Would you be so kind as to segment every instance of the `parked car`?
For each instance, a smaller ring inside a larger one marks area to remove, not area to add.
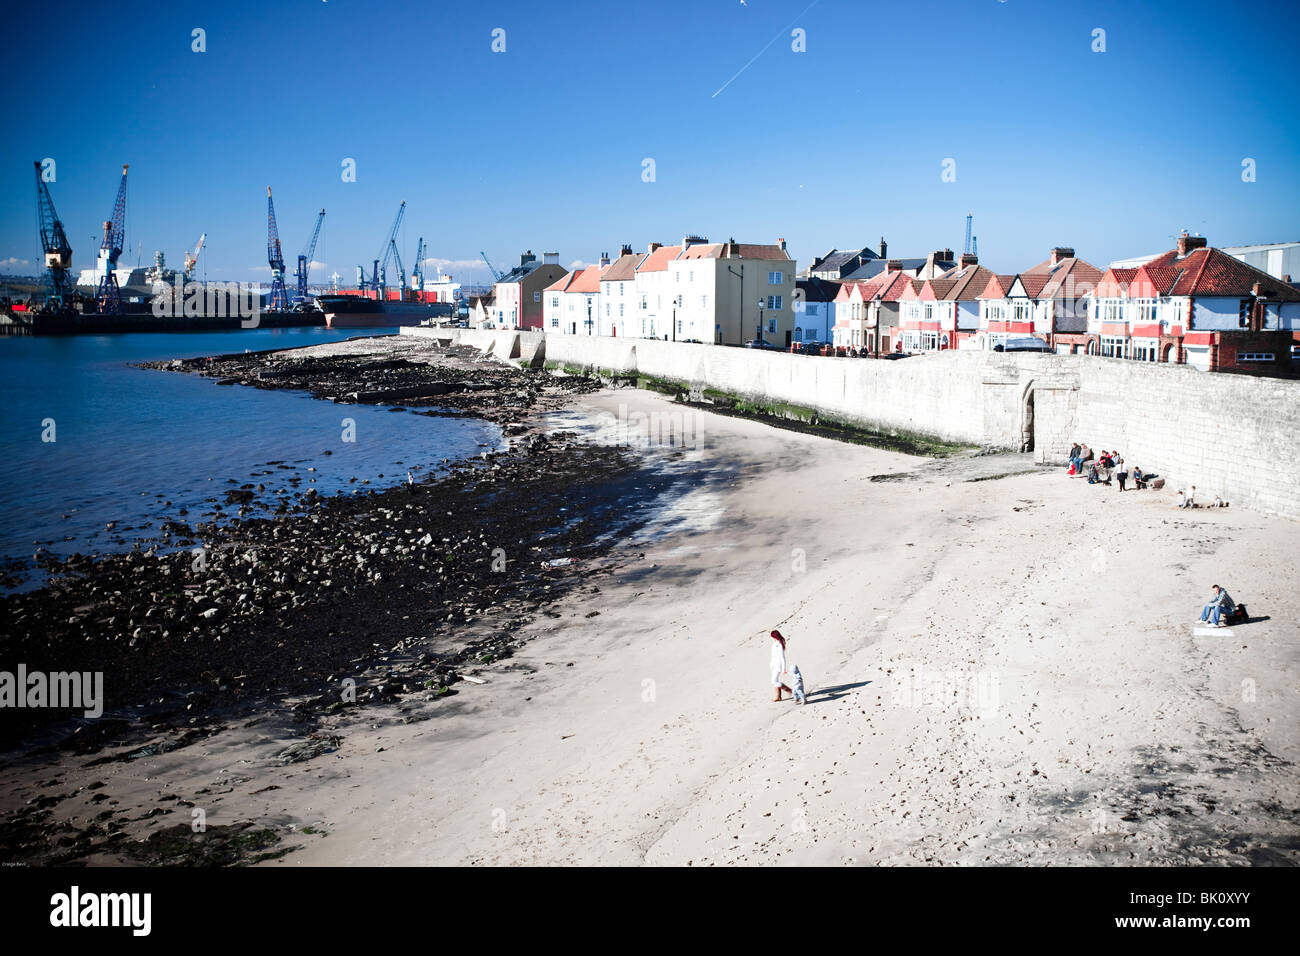
[[[782,347],[770,342],[763,340],[753,340],[745,342],[744,347],[749,348],[785,351]]]
[[[994,347],[994,351],[1013,352],[1050,352],[1054,350],[1044,341],[1032,336],[1022,336],[1024,337],[1008,338],[1005,343]]]

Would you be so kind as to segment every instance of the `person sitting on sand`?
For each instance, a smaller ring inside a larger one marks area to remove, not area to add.
[[[1195,501],[1196,487],[1192,485],[1186,497],[1185,507],[1190,509],[1197,507]]]
[[[1075,441],[1070,450],[1068,457],[1068,462],[1070,466],[1070,472],[1075,475],[1079,472],[1081,465],[1081,447],[1079,442]]]
[[[772,682],[776,692],[775,702],[783,701],[783,691],[790,691],[793,697],[793,690],[784,683],[784,673],[786,669],[786,640],[777,629],[770,632],[773,640],[770,659],[770,666]]]
[[[1179,489],[1177,493],[1176,504],[1176,508],[1182,509],[1186,507],[1186,496],[1183,490]]]
[[[1213,592],[1211,599],[1205,606],[1198,622],[1203,623],[1212,618],[1213,626],[1226,626],[1226,622],[1222,618],[1231,618],[1235,609],[1235,604],[1227,591],[1216,584],[1212,586]]]
[[[1135,489],[1142,490],[1146,488],[1146,480],[1144,475],[1139,466],[1134,466],[1132,472]]]

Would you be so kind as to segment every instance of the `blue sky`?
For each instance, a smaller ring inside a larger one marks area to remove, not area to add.
[[[506,269],[524,249],[559,252],[564,264],[691,233],[758,243],[784,237],[801,266],[818,252],[888,241],[893,256],[962,245],[966,212],[974,212],[981,262],[1002,273],[1028,268],[1059,243],[1096,263],[1167,249],[1183,227],[1224,245],[1300,239],[1300,130],[1293,91],[1297,7],[1284,2],[1154,4],[972,0],[927,6],[847,0],[674,0],[592,3],[396,3],[383,0],[298,0],[270,4],[210,3],[71,4],[56,20],[36,3],[6,10],[7,48],[34,52],[7,83],[9,113],[0,201],[0,272],[36,272],[39,258],[31,161],[51,156],[58,164],[51,190],[80,267],[91,265],[124,161],[131,164],[125,265],[162,248],[172,264],[206,231],[203,272],[211,279],[265,278],[265,186],[272,185],[286,260],[294,262],[322,205],[328,214],[316,258],[351,282],[357,265],[375,258],[401,199],[409,203],[399,245],[409,264],[419,235],[463,282],[486,280],[478,251]],[[207,53],[191,52],[194,27],[206,30]],[[356,159],[357,182],[341,181],[342,159]],[[493,29],[505,29],[506,52],[491,52]],[[806,53],[791,50],[795,27],[806,30]],[[1256,182],[1241,181],[1245,157],[1256,161]],[[1105,29],[1105,53],[1091,51],[1096,28]],[[940,180],[947,158],[955,160],[956,182]],[[655,162],[655,182],[641,179],[645,158]]]

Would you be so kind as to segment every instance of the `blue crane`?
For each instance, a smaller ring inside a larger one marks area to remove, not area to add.
[[[289,307],[288,295],[284,282],[284,261],[274,211],[271,188],[267,186],[268,200],[268,263],[271,269],[272,279],[270,292],[267,304],[267,310],[274,312],[286,311]]]
[[[73,290],[67,274],[71,264],[72,249],[66,235],[63,225],[56,212],[46,184],[42,176],[41,163],[37,160],[34,164],[36,174],[38,217],[45,265],[48,273],[48,287],[45,308],[62,309],[67,303]]]
[[[424,283],[423,260],[425,250],[424,247],[423,238],[419,237],[417,244],[417,250],[412,272],[412,288],[418,292],[423,292]]]
[[[973,254],[972,239],[972,234],[973,214],[969,214],[966,218],[966,226],[964,246],[963,254]]]
[[[381,251],[380,256],[374,260],[373,266],[372,287],[377,293],[377,298],[383,300],[386,296],[387,286],[385,273],[389,259],[396,251],[396,244],[395,239],[404,215],[405,199],[400,206]],[[401,276],[401,285],[405,287],[405,277],[404,272]],[[398,262],[399,272],[401,267],[399,257]]]
[[[487,258],[486,253],[481,251],[480,254],[487,266],[495,281],[493,282],[500,281],[504,274],[498,271]]]
[[[326,210],[322,209],[317,218],[313,235],[303,254],[298,255],[297,289],[296,302],[302,302],[308,298],[308,274],[325,215]]]
[[[96,312],[100,314],[118,314],[121,310],[120,290],[115,271],[124,246],[127,177],[128,165],[124,164],[111,219],[104,222],[104,237],[98,254],[104,273],[99,280],[96,296]]]

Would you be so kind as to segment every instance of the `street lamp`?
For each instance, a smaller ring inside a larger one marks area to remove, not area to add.
[[[589,336],[593,334],[593,328],[592,309],[593,303],[592,298],[589,294],[586,299],[587,315],[586,324]]]
[[[761,295],[758,300],[758,309],[759,313],[758,332],[757,340],[761,345],[764,341],[763,332],[764,332],[763,317],[763,313],[765,301]]]

